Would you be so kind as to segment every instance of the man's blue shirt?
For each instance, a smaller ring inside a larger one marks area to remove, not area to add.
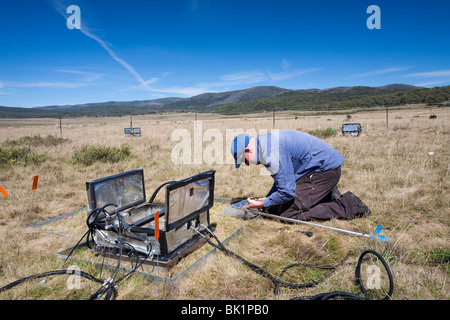
[[[258,159],[270,172],[274,180],[274,185],[263,203],[265,207],[272,205],[282,203],[291,200],[296,196],[296,181],[307,173],[324,171],[337,168],[344,162],[343,156],[328,144],[318,138],[302,132],[291,130],[280,130],[260,135],[256,138]]]

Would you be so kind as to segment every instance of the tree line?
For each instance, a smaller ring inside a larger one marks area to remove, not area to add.
[[[325,90],[296,90],[284,93],[276,97],[254,100],[223,105],[215,108],[215,112],[222,114],[235,114],[261,112],[267,111],[314,110],[336,110],[382,106],[398,106],[408,104],[417,104],[421,103],[430,104],[438,104],[449,105],[450,95],[450,86],[444,86],[442,87],[413,89],[388,92],[380,88],[362,87],[345,88]]]

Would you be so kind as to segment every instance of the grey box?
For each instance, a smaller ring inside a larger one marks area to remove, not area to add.
[[[143,168],[130,171],[99,179],[86,182],[86,186],[88,205],[88,226],[95,220],[96,226],[92,233],[92,238],[95,250],[113,256],[118,255],[119,243],[119,233],[126,245],[121,244],[123,249],[143,255],[151,255],[152,259],[161,265],[169,267],[175,264],[183,257],[192,252],[205,243],[204,239],[198,232],[202,233],[207,228],[211,230],[215,228],[210,223],[210,217],[209,210],[214,206],[214,195],[215,171],[211,170],[179,181],[171,181],[165,183],[155,190],[150,200],[146,202],[146,197]],[[165,188],[165,203],[153,203],[156,193]],[[159,220],[159,224],[155,225],[155,220]],[[119,218],[120,225],[116,224]]]
[[[361,125],[360,123],[347,123],[342,125],[342,134],[345,136],[358,136],[360,135],[362,130]]]

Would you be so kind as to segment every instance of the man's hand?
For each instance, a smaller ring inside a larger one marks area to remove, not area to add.
[[[247,198],[247,200],[249,204],[244,207],[245,208],[253,208],[258,209],[263,208],[263,200],[266,198],[259,198],[249,197],[251,198]]]

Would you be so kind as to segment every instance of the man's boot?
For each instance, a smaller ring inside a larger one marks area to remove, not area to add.
[[[371,210],[363,203],[361,199],[351,192],[349,192],[354,202],[357,209],[357,212],[355,213],[355,217],[358,218],[366,217],[370,215],[371,214]]]

